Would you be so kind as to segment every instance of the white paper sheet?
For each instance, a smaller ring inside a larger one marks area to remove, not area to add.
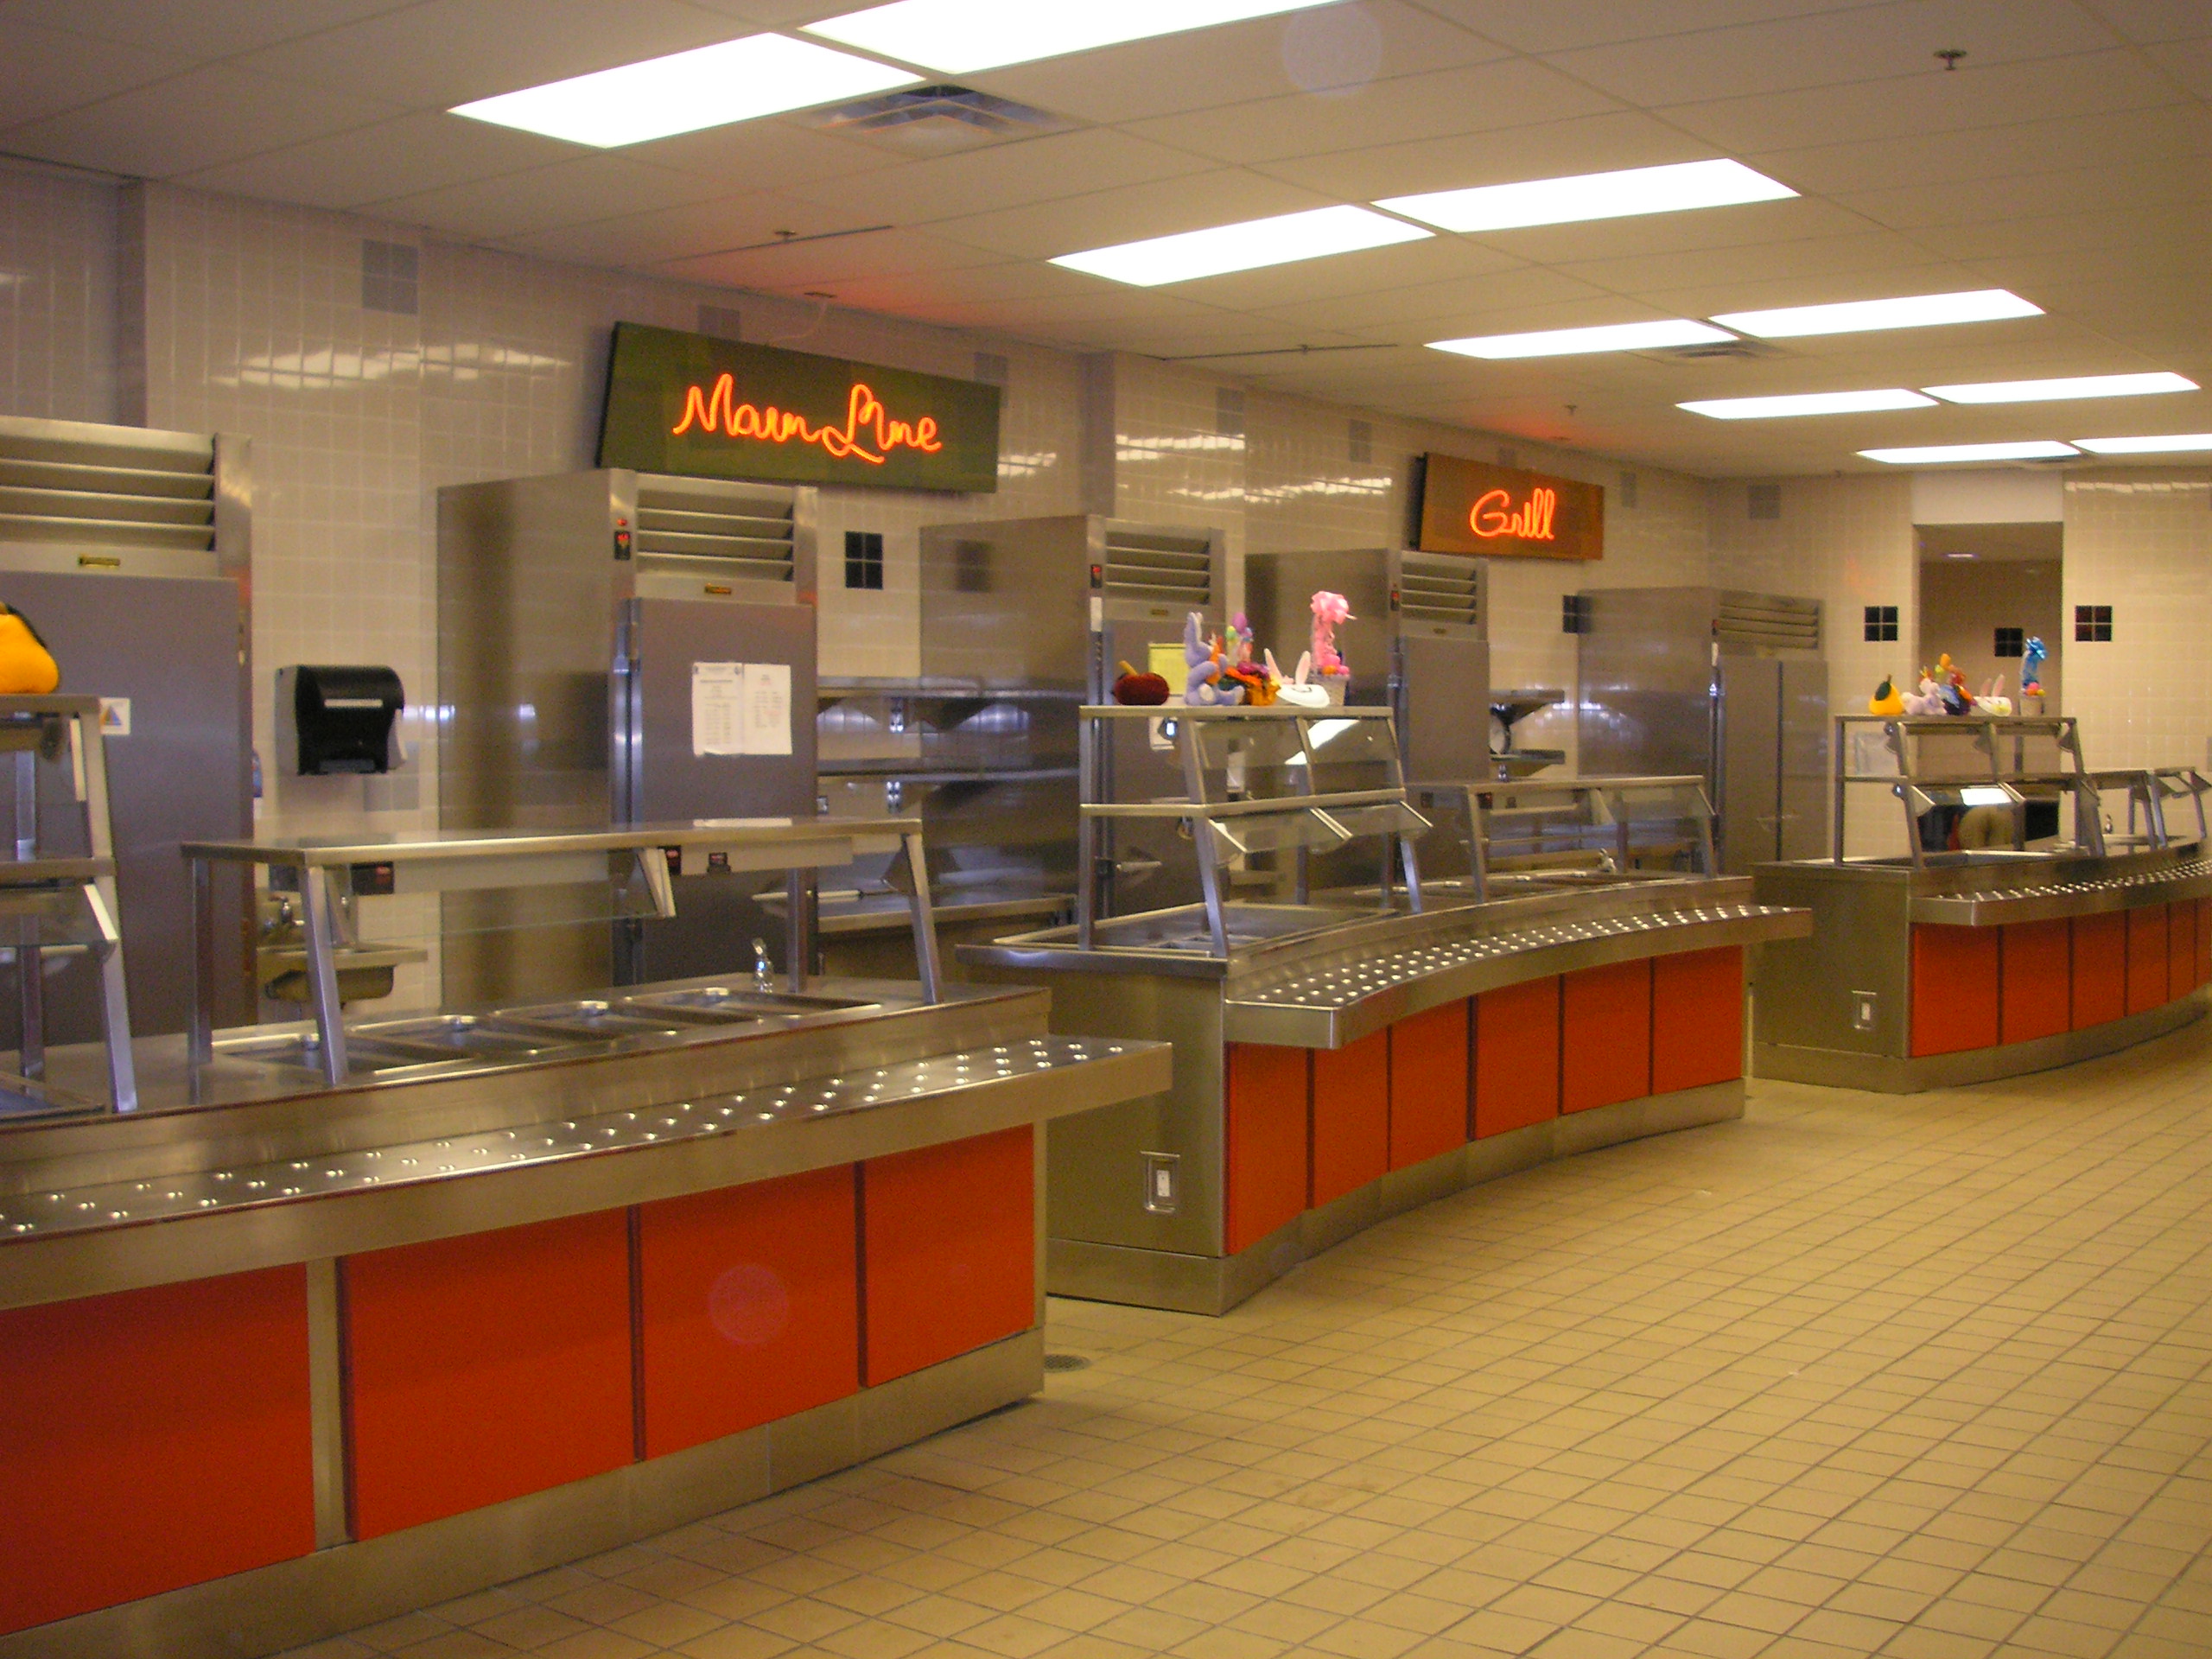
[[[742,717],[743,664],[734,663],[695,663],[692,666],[691,688],[692,752],[696,756],[746,753],[744,722]]]
[[[741,753],[765,756],[787,756],[792,753],[791,667],[786,664],[744,664]]]

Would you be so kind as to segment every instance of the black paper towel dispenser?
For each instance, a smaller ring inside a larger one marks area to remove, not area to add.
[[[293,760],[298,775],[385,773],[393,767],[395,718],[404,705],[404,686],[394,669],[379,665],[297,665],[277,671],[276,711],[279,756]]]

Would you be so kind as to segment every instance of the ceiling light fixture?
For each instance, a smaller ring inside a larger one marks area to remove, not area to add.
[[[1860,450],[1862,457],[1891,464],[1931,464],[2066,458],[2079,454],[2072,446],[2050,440]]]
[[[1677,404],[1677,408],[1717,419],[1735,420],[1873,412],[1936,406],[1934,400],[1908,389],[1892,388],[1826,393],[1772,396],[1692,401]]]
[[[1721,326],[1758,338],[1789,338],[2012,319],[2044,315],[2040,308],[2002,289],[1741,312],[1715,315],[1712,320]]]
[[[1688,320],[1666,320],[1431,341],[1428,348],[1470,357],[1495,360],[1688,346],[1731,340],[1734,336],[1708,325]]]
[[[1333,0],[1118,0],[1115,4],[1077,4],[1069,0],[894,0],[884,4],[803,25],[804,32],[944,73],[964,73],[1316,7]]]
[[[1452,232],[1465,233],[1643,215],[1792,198],[1799,193],[1734,161],[1715,160],[1436,192],[1381,200],[1372,205]]]
[[[1056,257],[1049,263],[1133,285],[1150,287],[1427,238],[1433,232],[1357,207],[1342,205],[1155,238]]]
[[[1923,388],[1931,396],[1953,403],[1979,404],[2129,396],[2196,391],[2196,384],[2175,372],[2152,372],[1942,385]]]
[[[596,148],[612,148],[831,103],[912,85],[922,79],[913,73],[830,48],[776,35],[756,35],[454,105],[451,113]]]
[[[2084,439],[2073,440],[2077,448],[2098,454],[2154,454],[2212,450],[2212,433]]]

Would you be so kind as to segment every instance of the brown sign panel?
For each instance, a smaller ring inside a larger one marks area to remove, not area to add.
[[[1432,453],[1423,457],[1418,543],[1421,550],[1449,554],[1598,560],[1604,555],[1604,488],[1571,480]]]

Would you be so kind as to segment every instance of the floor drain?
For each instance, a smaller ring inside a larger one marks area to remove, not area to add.
[[[1089,1368],[1092,1362],[1086,1357],[1068,1353],[1047,1353],[1044,1358],[1044,1370],[1047,1372],[1071,1372]]]

